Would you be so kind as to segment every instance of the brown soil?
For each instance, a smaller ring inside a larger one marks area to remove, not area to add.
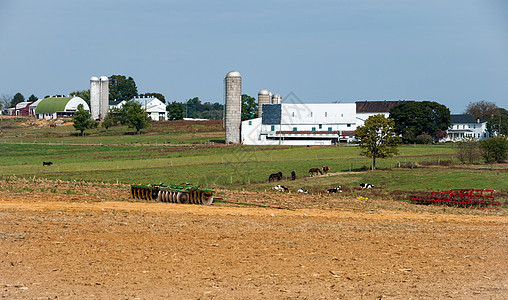
[[[60,182],[12,179],[0,183],[0,295],[5,298],[25,298],[38,299],[59,298],[142,299],[273,299],[360,299],[433,299],[437,298],[470,299],[508,299],[507,214],[504,210],[478,210],[410,205],[402,202],[342,198],[337,195],[304,195],[231,191],[218,191],[219,196],[229,200],[282,207],[286,209],[218,203],[211,206],[182,205],[162,203],[135,202],[128,199],[128,186],[78,182]]]

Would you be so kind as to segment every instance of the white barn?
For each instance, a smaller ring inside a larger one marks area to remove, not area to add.
[[[241,143],[248,145],[329,145],[341,141],[351,141],[354,137],[354,131],[356,127],[356,107],[355,103],[322,104],[283,104],[263,104],[262,109],[262,118],[243,121],[241,128]]]
[[[167,116],[166,106],[163,102],[158,99],[154,97],[146,97],[140,98],[136,97],[131,100],[138,102],[137,103],[141,104],[141,106],[148,114],[151,119],[155,121],[163,121],[168,119]]]

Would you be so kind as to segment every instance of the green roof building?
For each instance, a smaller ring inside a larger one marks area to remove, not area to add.
[[[62,117],[72,117],[77,108],[79,104],[83,104],[84,109],[89,111],[89,106],[82,98],[78,97],[52,97],[43,99],[38,103],[35,109],[35,113],[38,119],[54,119]]]

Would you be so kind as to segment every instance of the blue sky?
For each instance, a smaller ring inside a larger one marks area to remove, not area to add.
[[[95,0],[0,0],[0,95],[20,93],[27,97],[32,93],[39,97],[88,89],[90,76],[119,74],[134,77],[139,92],[162,92],[169,101],[181,101],[198,96],[202,101],[223,102],[223,77],[231,70],[238,70],[243,76],[242,92],[255,97],[260,89],[265,88],[284,97],[292,92],[307,103],[352,102],[359,100],[432,100],[448,106],[453,113],[462,113],[468,103],[483,100],[495,102],[499,106],[508,108],[508,0],[448,0],[444,1],[388,0],[247,1]]]

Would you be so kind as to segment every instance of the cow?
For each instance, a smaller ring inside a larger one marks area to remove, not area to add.
[[[49,166],[51,165],[54,164],[50,161],[43,161],[43,164],[41,165],[46,166],[46,165]]]
[[[307,194],[309,193],[308,190],[301,188],[297,190],[298,193],[302,193]]]
[[[269,176],[269,182],[271,181],[275,181],[276,178],[279,182],[282,178],[282,172],[277,172],[279,173],[274,173]]]
[[[329,167],[327,166],[323,166],[322,169],[324,174],[327,174],[329,170]]]
[[[286,187],[279,184],[279,185],[273,187],[272,189],[282,192],[289,192],[289,188]]]
[[[322,171],[318,168],[311,168],[309,171],[309,173],[311,177],[315,175],[313,174],[317,175],[318,173],[322,175]]]
[[[360,187],[363,189],[370,189],[374,187],[374,185],[366,183],[360,183]]]
[[[342,188],[343,187],[340,186],[330,189],[327,190],[327,193],[335,193],[342,192]]]
[[[296,172],[293,170],[291,173],[291,180],[295,180],[296,178]]]

